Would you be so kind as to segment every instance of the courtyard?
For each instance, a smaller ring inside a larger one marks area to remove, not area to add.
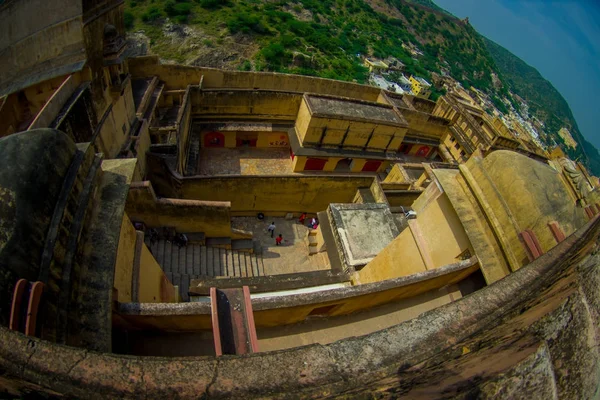
[[[309,230],[307,226],[300,224],[296,218],[289,220],[282,218],[267,217],[263,220],[253,217],[232,217],[232,227],[253,232],[253,237],[260,242],[263,259],[265,275],[274,275],[309,272],[330,269],[330,263],[326,252],[309,255],[308,243],[307,239]],[[266,230],[272,221],[276,226],[274,237]],[[283,237],[283,244],[277,247],[274,240],[280,233]]]

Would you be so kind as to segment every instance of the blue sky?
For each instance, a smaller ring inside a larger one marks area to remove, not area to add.
[[[461,18],[468,17],[474,28],[487,37],[511,51],[537,70],[557,88],[569,104],[581,131],[588,141],[600,149],[600,123],[596,122],[596,118],[600,118],[600,0],[433,0],[441,7]]]

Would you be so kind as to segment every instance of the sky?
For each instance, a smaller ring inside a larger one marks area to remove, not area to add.
[[[476,30],[507,49],[538,70],[542,76],[551,82],[567,101],[573,113],[579,128],[586,139],[600,149],[600,123],[595,121],[597,117],[600,122],[600,0],[434,0],[436,4],[460,18],[468,17],[471,24]]]

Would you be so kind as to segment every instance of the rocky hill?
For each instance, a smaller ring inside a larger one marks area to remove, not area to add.
[[[159,55],[163,61],[231,69],[286,72],[365,83],[369,73],[362,64],[361,55],[384,59],[393,57],[405,64],[405,72],[429,79],[433,73],[447,73],[467,87],[472,86],[487,92],[498,109],[506,112],[508,107],[520,108],[511,91],[532,103],[535,114],[547,124],[550,137],[555,138],[561,123],[571,127],[587,152],[586,159],[600,159],[595,148],[584,141],[564,100],[557,92],[551,96],[552,102],[544,100],[551,87],[547,81],[538,80],[544,88],[527,87],[520,78],[524,63],[506,50],[488,41],[474,30],[468,22],[460,20],[438,7],[430,0],[297,0],[293,2],[257,0],[126,0],[125,21],[133,49],[140,54],[150,52]],[[587,161],[596,175],[600,173],[600,161]],[[434,100],[442,93],[435,90],[432,96]],[[553,115],[561,115],[558,120],[551,119]]]

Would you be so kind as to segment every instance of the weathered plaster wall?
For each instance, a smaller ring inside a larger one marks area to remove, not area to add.
[[[145,244],[141,244],[141,248],[139,264],[139,271],[137,300],[141,303],[172,303],[177,301],[177,293],[174,286],[169,282],[162,269],[148,249]]]
[[[134,221],[144,222],[149,227],[173,227],[178,232],[204,232],[207,237],[231,237],[230,203],[226,201],[222,202],[189,200],[163,198],[157,199],[150,181],[132,183],[128,196],[126,210],[130,218]]]
[[[220,119],[231,118],[237,118],[265,120],[285,120],[289,121],[295,119],[300,105],[301,95],[297,93],[285,92],[281,90],[253,90],[249,88],[243,88],[238,90],[232,89],[195,91],[192,95],[192,113],[195,117]]]
[[[427,270],[412,232],[410,229],[405,229],[369,263],[354,275],[354,281],[358,284],[372,283],[403,276],[408,276],[412,274],[423,272]]]
[[[587,256],[595,247],[599,224],[597,220],[531,264],[501,281],[454,302],[387,329],[360,337],[353,337],[327,345],[313,345],[282,351],[217,359],[210,357],[174,358],[115,356],[55,345],[0,329],[0,367],[5,373],[1,384],[20,394],[29,391],[47,393],[58,392],[74,397],[101,398],[112,397],[131,398],[140,397],[150,391],[157,396],[172,396],[174,392],[181,398],[197,398],[200,392],[212,397],[351,397],[370,396],[375,392],[397,398],[425,399],[442,397],[477,398],[517,397],[532,398],[594,398],[599,382],[597,367],[600,362],[597,331],[600,309],[596,287],[600,279],[597,256]]]
[[[132,301],[132,280],[137,238],[135,230],[126,212],[123,215],[118,248],[115,264],[114,286],[118,291],[118,302],[128,302]]]
[[[152,56],[129,59],[129,68],[134,77],[144,77],[158,75],[166,84],[166,89],[178,89],[185,88],[188,84],[197,85],[202,78],[203,88],[209,89],[214,88],[247,88],[296,92],[307,92],[328,94],[372,101],[376,101],[380,91],[378,88],[346,82],[296,75],[273,73],[230,71],[221,70],[210,68],[193,67],[177,65],[160,65],[158,57]]]
[[[259,212],[264,212],[270,215],[281,215],[287,212],[308,212],[313,213],[325,210],[330,203],[351,203],[358,187],[370,187],[373,178],[368,176],[272,176],[237,176],[235,177],[218,177],[202,178],[194,177],[184,178],[180,191],[181,198],[208,201],[230,201],[232,214],[245,215],[253,215]]]
[[[135,107],[132,94],[131,81],[129,80],[126,85],[123,92],[123,96],[119,96],[112,104],[112,108],[109,111],[100,130],[96,143],[100,151],[104,153],[106,158],[115,158],[119,153],[123,146],[129,138],[130,128],[135,116]]]
[[[0,6],[0,57],[3,61],[0,65],[0,94],[7,94],[48,79],[67,74],[81,69],[86,58],[83,33],[82,10],[82,2],[74,1],[67,3],[55,0],[26,0],[22,1],[9,1]]]

